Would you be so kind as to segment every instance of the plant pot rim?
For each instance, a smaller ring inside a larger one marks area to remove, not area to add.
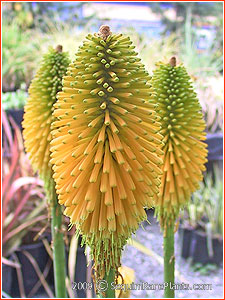
[[[207,133],[207,137],[206,135],[207,139],[215,138],[216,137],[223,138],[223,132],[217,132],[213,133]]]
[[[208,237],[207,236],[206,232],[198,230],[194,230],[194,234],[197,234],[204,237]],[[221,241],[224,239],[219,235],[217,234],[213,234],[212,237],[212,239],[222,240]]]
[[[196,226],[192,226],[192,225],[185,223],[187,224],[183,223],[180,228],[186,230],[184,229],[189,230],[195,230],[196,228]]]
[[[6,113],[9,112],[20,112],[24,111],[24,107],[20,108],[12,108],[4,110],[6,111]]]

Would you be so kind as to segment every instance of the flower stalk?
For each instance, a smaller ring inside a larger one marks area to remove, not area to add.
[[[52,205],[51,210],[51,219],[52,217],[51,226],[52,237],[53,255],[53,263],[54,273],[55,293],[57,298],[66,298],[67,296],[65,281],[66,275],[66,270],[65,249],[62,228],[62,214],[61,207],[58,203],[56,197],[56,202]]]
[[[164,234],[164,244],[163,242],[164,248],[164,281],[165,285],[164,296],[166,298],[174,298],[175,296],[174,289],[172,288],[174,284],[175,274],[174,276],[175,269],[175,265],[174,244],[174,225],[172,222],[172,224],[168,226],[166,231]]]
[[[105,275],[103,280],[99,280],[98,283],[98,291],[100,298],[116,298],[115,295],[115,289],[111,288],[113,287],[112,284],[113,283],[115,282],[115,270],[111,269],[108,274]]]
[[[106,298],[115,298],[115,289],[113,289],[111,284],[114,283],[115,279],[115,271],[111,269],[109,273],[105,278],[106,282],[107,280],[107,285],[108,287],[106,291]]]

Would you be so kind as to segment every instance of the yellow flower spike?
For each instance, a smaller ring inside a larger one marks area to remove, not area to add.
[[[182,64],[176,66],[176,58],[172,57],[169,64],[165,64],[161,62],[157,64],[157,68],[154,72],[151,82],[156,94],[151,97],[158,103],[158,112],[161,117],[162,128],[160,132],[164,137],[164,164],[161,188],[156,203],[157,211],[160,221],[162,227],[165,228],[166,224],[174,223],[178,215],[180,208],[189,201],[191,194],[199,188],[199,183],[203,178],[202,173],[205,169],[204,165],[207,161],[207,144],[204,143],[205,137],[205,123],[201,112],[201,108],[196,95],[193,89],[190,77]]]
[[[25,148],[29,156],[33,169],[39,172],[40,177],[44,180],[48,201],[53,201],[54,191],[54,182],[52,178],[52,173],[50,163],[50,152],[51,130],[51,124],[54,119],[52,115],[54,102],[56,101],[56,93],[62,89],[61,83],[63,75],[64,75],[69,64],[68,54],[62,51],[62,46],[59,45],[55,50],[51,46],[48,53],[44,55],[41,65],[30,85],[29,90],[29,97],[26,105],[25,106],[24,120],[22,124],[24,129],[23,132]]]
[[[158,132],[160,128],[159,118],[155,110],[155,104],[150,103],[150,97],[152,92],[148,81],[150,77],[140,61],[129,38],[120,34],[111,34],[109,28],[102,26],[100,34],[89,34],[77,53],[75,61],[69,66],[67,73],[63,78],[63,91],[58,93],[54,114],[56,120],[53,124],[54,138],[51,143],[51,154],[55,180],[60,203],[66,206],[64,213],[70,218],[71,224],[76,224],[77,234],[83,235],[83,243],[90,246],[97,278],[101,278],[112,269],[117,270],[120,265],[121,252],[127,240],[138,227],[139,223],[147,218],[143,207],[151,207],[159,190],[158,186],[160,181],[162,160],[162,136]]]

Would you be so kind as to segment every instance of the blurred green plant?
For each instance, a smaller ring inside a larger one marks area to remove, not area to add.
[[[127,32],[136,46],[138,53],[140,53],[140,56],[142,60],[150,74],[151,74],[153,69],[155,69],[155,66],[156,62],[169,59],[167,58],[175,55],[179,55],[180,48],[179,43],[180,45],[180,41],[178,37],[174,34],[169,35],[159,39],[150,39],[144,33],[140,34],[133,30],[132,30],[127,31]],[[123,33],[126,29],[122,29]]]
[[[84,17],[81,13],[82,6],[86,3],[80,2],[72,2],[70,3],[60,2],[4,2],[2,8],[3,6],[3,17],[10,23],[14,21],[24,30],[34,28],[46,33],[48,30],[48,20],[51,20],[52,22],[59,23],[63,22],[65,23],[69,23],[71,27],[80,25],[84,26],[92,17]]]
[[[219,170],[215,168],[214,172],[215,176],[215,180],[213,180],[211,174],[207,174],[204,181],[200,183],[200,189],[192,194],[192,200],[184,214],[184,222],[190,225],[195,228],[199,228],[204,231],[209,235],[222,237],[223,233],[223,183],[219,176]]]
[[[196,90],[201,104],[204,117],[206,124],[206,129],[207,133],[214,133],[223,131],[223,76],[215,76],[211,77],[203,78],[198,78],[195,83],[196,85]]]
[[[45,23],[47,29],[46,33],[39,30],[35,30],[35,34],[37,39],[41,41],[40,45],[41,51],[41,53],[44,53],[48,51],[49,46],[63,45],[63,48],[65,52],[69,52],[69,55],[72,60],[74,59],[75,53],[87,33],[89,24],[87,23],[84,27],[82,31],[78,30],[78,26],[76,26],[72,27],[70,23],[60,22],[58,23],[53,20],[46,18]]]
[[[165,27],[163,34],[167,33],[176,32],[176,34],[183,34],[184,25],[187,18],[191,18],[191,22],[197,22],[201,21],[205,22],[206,18],[210,16],[214,16],[218,17],[218,15],[223,15],[223,3],[214,2],[216,3],[210,2],[170,2],[170,5],[165,6],[162,2],[154,2],[148,4],[152,11],[159,15]]]
[[[23,109],[24,105],[25,105],[28,94],[25,90],[21,89],[19,89],[15,92],[12,92],[2,93],[2,102],[3,108],[4,110],[13,109]]]
[[[196,41],[192,39],[191,40],[184,44],[181,48],[180,56],[182,61],[184,61],[187,68],[192,76],[197,77],[202,77],[218,76],[221,71],[223,68],[223,57],[221,56],[216,56],[215,54],[217,50],[218,49],[213,46],[208,50],[204,50],[204,52],[199,52],[196,48]],[[191,38],[188,34],[186,38]]]
[[[215,53],[216,53],[217,49],[216,45],[212,44],[208,49],[199,52],[197,48],[197,42],[198,38],[195,33],[196,28],[193,27],[194,9],[200,5],[197,3],[181,3],[185,6],[184,31],[184,42],[181,48],[181,57],[182,61],[184,61],[186,66],[190,73],[194,76],[208,77],[209,76],[218,76],[218,74],[223,68],[223,56],[216,57]],[[211,15],[215,14],[214,6],[211,7],[211,11],[209,10],[211,5],[206,5],[205,8],[208,7],[206,15]]]
[[[218,266],[214,264],[208,264],[204,265],[200,263],[196,263],[192,265],[191,268],[194,272],[199,272],[201,276],[202,275],[206,275],[205,276],[209,275],[214,272],[218,270]]]
[[[34,18],[32,10],[32,3],[30,2],[4,2],[2,6],[3,14],[4,19],[7,19],[8,23],[16,22],[23,30],[27,30],[25,29],[30,28],[33,26]]]
[[[28,86],[35,68],[39,59],[39,55],[38,55],[40,47],[38,40],[34,38],[31,31],[22,31],[16,23],[14,22],[10,24],[3,22],[2,29],[2,63],[3,61],[2,70],[2,82],[3,92],[14,91],[20,88],[22,82]]]
[[[215,49],[217,49],[215,53],[215,57],[222,57],[223,55],[223,21],[223,10],[221,10],[218,14],[218,15],[213,24],[215,26],[216,30],[216,32],[213,43],[215,47]]]

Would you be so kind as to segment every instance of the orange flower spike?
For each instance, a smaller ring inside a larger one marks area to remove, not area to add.
[[[119,34],[113,34],[103,25],[99,34],[89,34],[77,53],[75,61],[69,66],[66,76],[64,76],[62,92],[58,93],[54,114],[56,120],[53,124],[54,138],[51,143],[52,159],[55,179],[60,202],[66,206],[65,213],[70,219],[72,224],[76,224],[77,233],[82,235],[84,243],[90,246],[97,278],[102,278],[111,269],[117,270],[120,265],[121,252],[127,240],[137,228],[138,224],[147,218],[143,206],[151,207],[154,199],[159,191],[158,184],[161,174],[160,166],[162,162],[162,136],[158,132],[160,128],[158,121],[160,119],[154,109],[155,105],[150,104],[151,88],[147,82],[150,78],[140,61],[129,38]]]

